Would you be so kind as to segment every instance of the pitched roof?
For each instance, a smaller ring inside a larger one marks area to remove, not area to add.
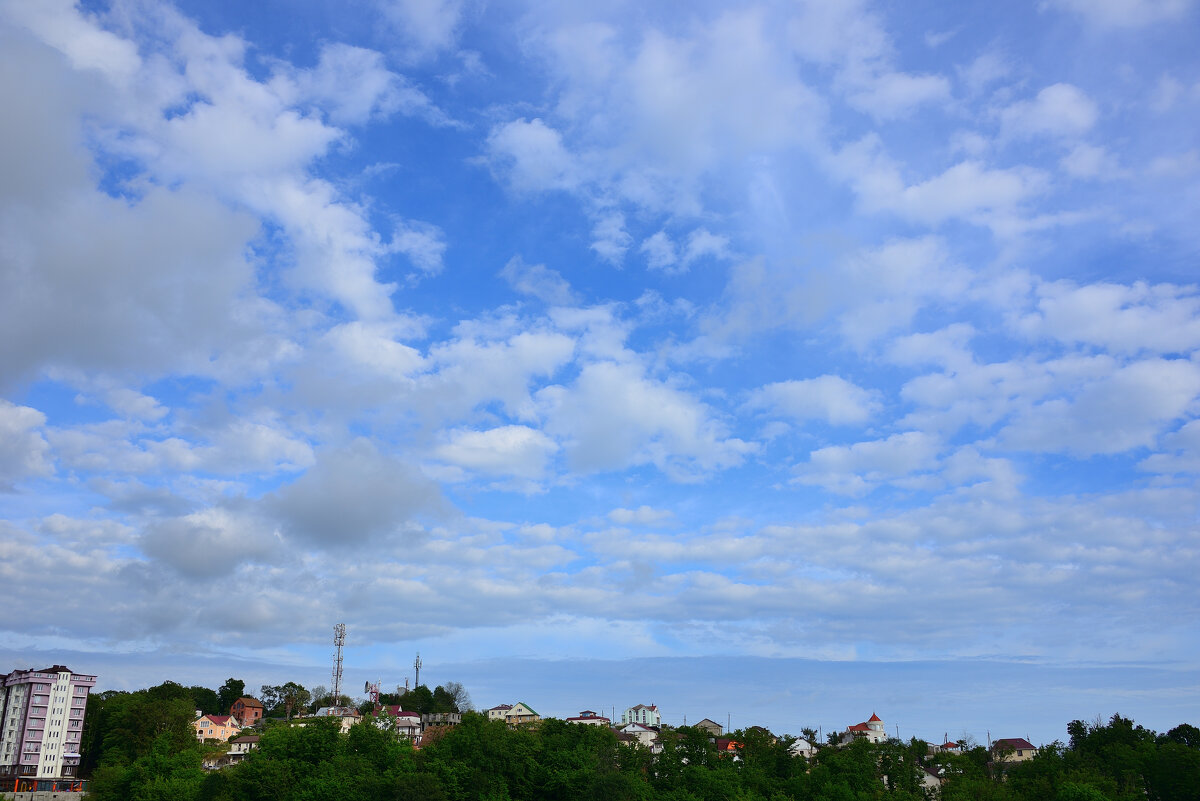
[[[491,708],[487,710],[488,712],[493,711],[508,710],[512,708],[512,704],[501,704]]]
[[[1026,739],[1022,738],[1006,738],[993,741],[992,749],[999,747],[1022,750],[1028,749],[1035,750],[1037,748]]]
[[[858,723],[860,724],[855,724],[848,727],[848,731],[868,731],[869,729],[866,723]]]
[[[234,703],[241,702],[244,707],[251,707],[264,708],[263,704],[255,698],[246,696],[248,697],[239,697]]]
[[[228,715],[210,715],[202,716],[206,718],[216,725],[225,725],[232,717]]]
[[[868,722],[882,722],[881,718],[878,717],[877,714],[873,713],[871,717],[868,720]]]

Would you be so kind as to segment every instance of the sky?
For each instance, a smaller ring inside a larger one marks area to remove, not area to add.
[[[1200,485],[1200,62],[1196,0],[1057,0],[986,2],[553,3],[533,0],[0,1],[0,659],[0,670],[61,662],[124,690],[164,681],[328,684],[333,624],[346,623],[347,683],[404,684],[420,651],[428,681],[462,680],[480,707],[523,700],[545,715],[657,702],[669,724],[707,717],[782,731],[843,728],[876,712],[902,735],[1065,739],[1065,722],[1119,712],[1160,731],[1200,717]]]

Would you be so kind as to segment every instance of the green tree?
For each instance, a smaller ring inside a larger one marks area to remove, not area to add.
[[[218,698],[222,709],[222,714],[229,714],[230,708],[237,699],[244,696],[245,685],[244,681],[230,677],[226,681],[217,691]]]

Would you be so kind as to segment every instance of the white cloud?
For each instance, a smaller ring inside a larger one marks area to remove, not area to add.
[[[676,271],[673,269],[679,260],[674,243],[668,234],[664,231],[660,231],[643,241],[640,250],[647,258],[647,265],[652,269],[671,273]]]
[[[540,390],[537,397],[546,420],[545,430],[561,441],[570,469],[582,473],[621,469],[642,464],[653,464],[673,478],[685,480],[710,471],[739,464],[753,447],[737,439],[729,438],[721,424],[712,417],[710,410],[687,394],[667,384],[647,378],[636,365],[604,362],[584,366],[572,387],[552,386]]]
[[[798,13],[788,24],[787,30],[791,44],[801,56],[818,63],[838,67],[837,81],[852,106],[877,118],[888,119],[902,116],[925,104],[947,102],[950,96],[950,83],[941,75],[917,75],[898,71],[893,68],[894,48],[879,16],[868,10],[865,3],[858,0],[835,3],[806,0],[798,4]]]
[[[801,421],[820,420],[836,425],[843,425],[867,422],[881,407],[875,394],[837,376],[825,375],[810,379],[794,380],[767,385],[753,392],[749,401],[750,407],[769,410]]]
[[[1081,143],[1059,162],[1063,169],[1070,175],[1081,178],[1099,178],[1110,179],[1118,177],[1120,169],[1116,158],[1103,147]]]
[[[619,525],[636,525],[649,526],[662,524],[672,520],[674,516],[670,510],[658,509],[643,504],[636,509],[616,508],[609,512],[608,518]]]
[[[808,463],[797,466],[796,482],[822,487],[831,492],[850,495],[864,495],[883,482],[897,482],[934,469],[938,463],[937,457],[942,445],[936,438],[920,431],[910,431],[893,435],[885,439],[857,443],[847,446],[831,446],[812,451]]]
[[[932,364],[952,370],[958,370],[968,366],[974,361],[968,344],[976,332],[975,327],[965,323],[956,323],[934,332],[913,334],[893,339],[887,349],[887,357],[892,363],[907,366],[914,366]]]
[[[493,127],[487,139],[487,149],[493,169],[504,176],[513,189],[520,191],[570,190],[580,186],[579,170],[563,143],[561,134],[537,117],[531,121],[522,118]]]
[[[549,461],[558,449],[557,443],[539,431],[522,425],[510,425],[482,431],[460,429],[448,432],[449,441],[437,447],[435,454],[444,461],[488,475],[507,476],[530,479],[539,479],[545,475]]]
[[[29,477],[52,475],[53,469],[48,444],[40,431],[45,422],[45,415],[30,407],[16,405],[0,398],[0,491],[11,490],[16,482]]]
[[[413,220],[399,222],[395,227],[389,250],[406,255],[416,268],[426,275],[435,275],[441,272],[443,265],[443,255],[446,249],[446,243],[442,230],[435,225]]]
[[[1152,446],[1160,431],[1184,415],[1200,392],[1200,367],[1183,360],[1149,359],[1133,363],[1085,383],[1072,399],[1054,398],[1034,406],[1017,417],[999,436],[1003,446],[1035,452],[1061,452],[1079,456],[1120,453],[1136,448]]]
[[[1095,345],[1117,353],[1153,352],[1158,353],[1186,353],[1200,347],[1200,298],[1195,287],[1166,284],[1151,285],[1140,282],[1130,285],[1099,283],[1081,285],[1066,280],[1039,284],[1036,290],[1036,309],[1016,320],[1016,329],[1028,337],[1050,337],[1065,343]]]
[[[1163,436],[1159,445],[1160,452],[1151,455],[1137,465],[1139,469],[1150,472],[1166,474],[1179,474],[1200,473],[1200,420],[1191,420],[1176,431]]]
[[[1087,132],[1094,126],[1099,114],[1096,104],[1080,89],[1070,84],[1058,83],[1042,89],[1033,101],[1017,101],[1000,112],[1001,129],[1003,134],[1010,137],[1029,137],[1041,135],[1068,138],[1077,137]]]
[[[592,228],[592,234],[593,240],[590,246],[603,260],[615,266],[620,266],[629,247],[632,243],[632,238],[625,229],[625,218],[622,213],[615,211],[606,211],[599,214]]]
[[[509,260],[499,274],[518,292],[535,297],[550,305],[569,305],[577,301],[569,283],[558,271],[548,268],[542,264],[528,264],[517,254]]]
[[[1157,23],[1180,19],[1188,13],[1193,5],[1192,0],[1044,0],[1043,5],[1055,7],[1078,14],[1089,23],[1102,28],[1137,28]]]
[[[1044,173],[1030,167],[991,168],[976,159],[963,161],[922,182],[907,185],[898,166],[882,153],[880,139],[871,135],[835,154],[831,163],[835,173],[847,180],[854,189],[864,210],[870,212],[889,212],[909,221],[934,226],[955,218],[996,228],[1002,223],[1020,216],[1025,203],[1041,192],[1047,183]]]
[[[373,118],[398,113],[422,117],[433,124],[446,125],[450,122],[420,90],[410,85],[404,77],[387,69],[383,53],[340,43],[327,43],[322,45],[317,66],[309,70],[289,70],[287,65],[281,65],[281,74],[276,76],[276,81],[292,81],[297,95],[291,102],[299,104],[310,102],[327,111],[330,119],[340,125],[363,125]]]
[[[460,0],[377,0],[385,17],[394,25],[406,44],[412,48],[414,57],[426,58],[455,45],[456,32],[461,22],[464,3]]]

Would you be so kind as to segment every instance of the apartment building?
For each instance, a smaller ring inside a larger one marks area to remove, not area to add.
[[[80,757],[79,751],[88,694],[97,681],[95,676],[76,674],[64,666],[56,665],[41,670],[19,670],[0,675],[0,781],[25,778],[39,780],[72,778],[77,774]]]

